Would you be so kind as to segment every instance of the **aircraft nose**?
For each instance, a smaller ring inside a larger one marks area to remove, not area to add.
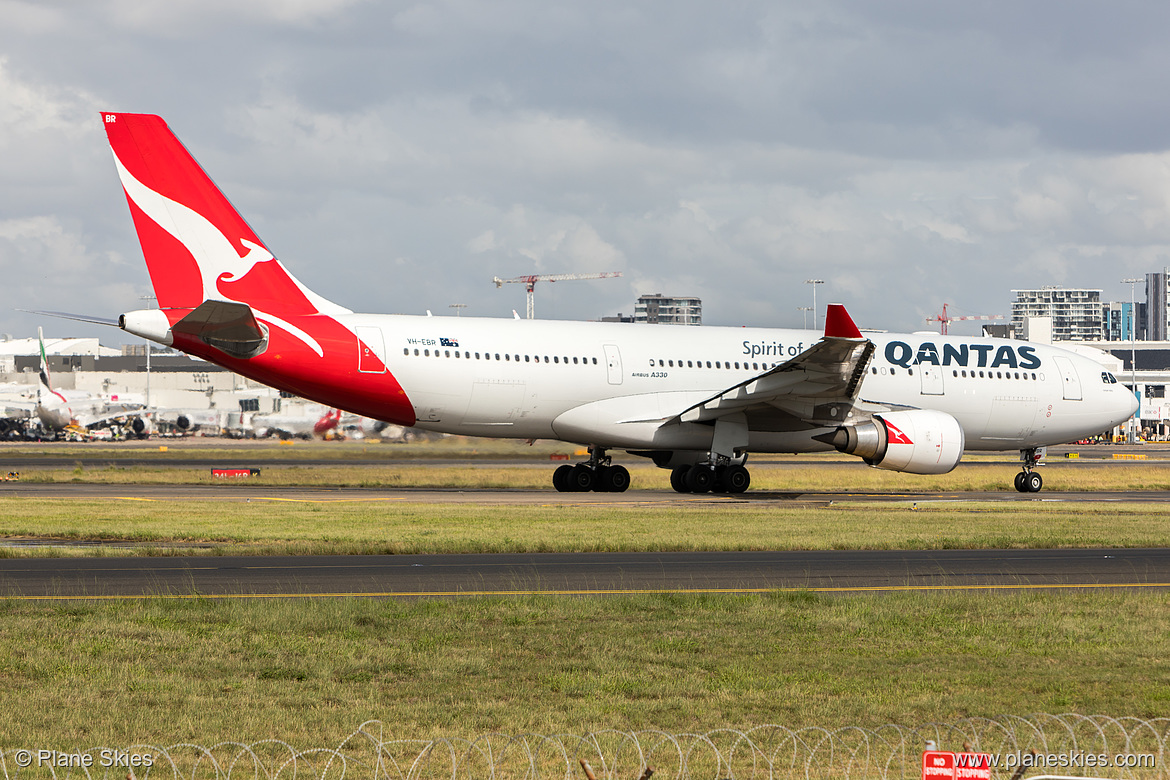
[[[1137,412],[1139,407],[1139,401],[1135,392],[1127,392],[1123,397],[1121,405],[1121,410],[1125,415],[1123,422],[1134,416]]]

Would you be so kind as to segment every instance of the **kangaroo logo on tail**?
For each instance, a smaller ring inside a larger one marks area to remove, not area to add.
[[[194,308],[205,300],[223,300],[247,304],[259,320],[280,328],[307,345],[319,356],[324,353],[319,341],[287,320],[292,316],[318,314],[347,314],[352,312],[315,294],[294,278],[259,240],[206,174],[157,116],[130,114],[104,114],[105,125],[119,175],[135,220],[160,307]]]

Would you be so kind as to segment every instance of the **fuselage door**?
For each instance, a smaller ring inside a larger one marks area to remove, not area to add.
[[[614,385],[620,385],[623,381],[623,374],[620,353],[617,345],[605,344],[604,349],[607,368],[608,383]]]
[[[1063,397],[1066,400],[1082,400],[1082,391],[1080,381],[1074,365],[1070,359],[1062,356],[1055,356],[1054,359],[1060,371],[1062,379]]]
[[[384,361],[385,349],[382,328],[374,326],[358,326],[354,329],[359,340],[359,356],[358,371],[369,373],[382,373],[385,369]]]
[[[928,363],[918,365],[921,381],[921,394],[926,395],[944,395],[943,373],[940,367]]]

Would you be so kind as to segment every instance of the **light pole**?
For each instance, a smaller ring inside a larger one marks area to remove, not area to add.
[[[452,308],[456,310],[456,317],[461,316],[462,309],[467,307],[468,305],[464,303],[455,303],[449,305],[449,308]]]
[[[813,304],[812,308],[814,319],[813,329],[816,330],[817,326],[816,321],[817,316],[816,301],[816,291],[817,285],[825,284],[824,280],[818,279],[808,279],[804,282],[813,286]]]
[[[802,312],[803,316],[803,325],[804,329],[807,329],[807,313],[814,310],[813,307],[807,306],[796,307]]]
[[[1128,278],[1120,281],[1131,284],[1131,306],[1129,320],[1130,325],[1131,355],[1131,389],[1139,401],[1139,410],[1131,419],[1128,439],[1129,443],[1135,443],[1137,439],[1137,417],[1140,412],[1141,399],[1137,389],[1136,378],[1136,309],[1135,284],[1144,280],[1136,278]]]

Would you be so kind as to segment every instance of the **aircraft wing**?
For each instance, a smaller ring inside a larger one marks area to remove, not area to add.
[[[82,414],[77,416],[77,422],[79,426],[88,429],[107,427],[114,424],[124,425],[132,419],[140,416],[146,411],[144,406],[140,404],[125,404],[118,408],[110,408],[94,414]]]
[[[666,423],[695,422],[712,422],[726,416],[744,414],[750,427],[760,429],[783,427],[835,426],[840,425],[855,403],[864,377],[875,350],[874,343],[862,336],[842,306],[832,305],[829,309],[824,338],[799,355],[767,371],[733,386],[686,409]]]

